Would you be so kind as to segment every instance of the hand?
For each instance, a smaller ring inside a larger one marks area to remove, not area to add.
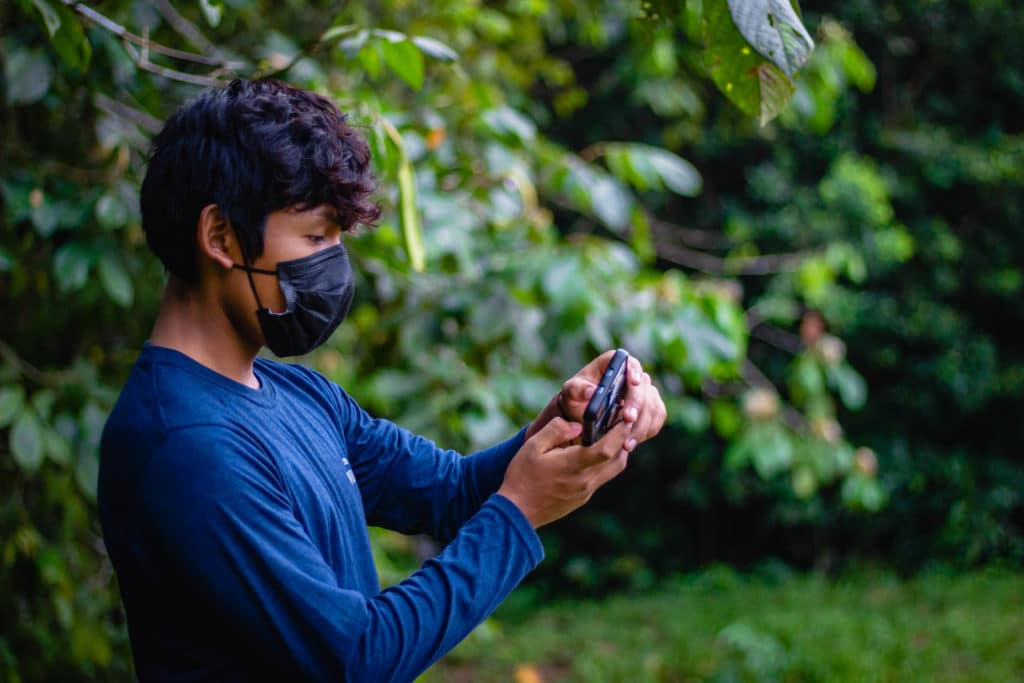
[[[650,376],[645,372],[637,359],[630,356],[627,367],[627,387],[622,410],[623,420],[632,426],[632,435],[639,444],[655,436],[663,427],[666,417],[666,408],[658,390],[652,383]],[[584,410],[615,351],[610,349],[594,359],[563,384],[561,391],[554,397],[527,430],[527,439],[535,434],[557,415],[581,423]]]
[[[535,528],[559,519],[585,504],[598,488],[622,472],[628,461],[629,452],[636,446],[636,439],[630,436],[631,426],[624,422],[619,422],[596,443],[588,447],[575,445],[561,446],[579,435],[583,429],[580,424],[555,417],[525,443],[508,465],[504,480],[498,492],[513,502]]]

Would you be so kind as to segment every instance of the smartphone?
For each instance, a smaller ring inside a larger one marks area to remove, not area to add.
[[[616,350],[593,394],[583,414],[582,444],[588,446],[598,441],[618,421],[622,402],[626,388],[626,372],[629,353],[621,348]]]

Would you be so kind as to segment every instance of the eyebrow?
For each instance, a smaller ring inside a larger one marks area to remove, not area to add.
[[[312,215],[323,219],[331,224],[340,226],[340,222],[338,212],[332,207],[320,206],[313,210]]]

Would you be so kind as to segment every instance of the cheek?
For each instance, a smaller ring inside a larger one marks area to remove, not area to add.
[[[273,312],[280,313],[285,311],[285,299],[283,293],[280,288],[276,277],[265,275],[254,275],[253,279],[260,302],[264,308],[268,308]],[[252,308],[255,308],[255,301],[250,290],[249,295]],[[249,289],[248,281],[245,288]]]

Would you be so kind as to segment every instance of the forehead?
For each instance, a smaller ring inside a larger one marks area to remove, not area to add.
[[[292,207],[275,211],[269,214],[267,220],[267,230],[298,230],[316,227],[339,227],[337,211],[327,204],[309,208]]]

